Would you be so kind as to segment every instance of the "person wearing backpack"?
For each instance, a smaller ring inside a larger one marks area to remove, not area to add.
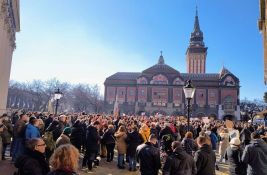
[[[167,157],[166,161],[163,167],[162,174],[165,175],[195,175],[197,171],[196,164],[192,156],[186,153],[186,152],[182,147],[181,143],[178,141],[174,141],[171,146],[173,151],[171,155]]]

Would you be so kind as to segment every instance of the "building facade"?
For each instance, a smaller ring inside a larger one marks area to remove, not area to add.
[[[218,119],[222,119],[226,115],[233,115],[238,121],[240,118],[239,95],[239,79],[227,69],[224,66],[219,73],[206,73],[206,64],[207,48],[204,43],[203,38],[203,33],[200,29],[198,15],[196,12],[194,27],[194,29],[191,34],[190,43],[186,53],[187,73],[181,73],[165,63],[162,52],[158,60],[158,63],[141,72],[118,72],[105,79],[105,92],[104,99],[106,112],[111,113],[113,112],[115,100],[119,105],[120,113],[133,114],[138,114],[145,112],[152,115],[156,113],[161,113],[165,115],[186,115],[186,100],[183,91],[183,87],[186,81],[190,79],[196,90],[194,98],[192,101],[192,116],[197,117],[212,116]]]
[[[265,86],[267,83],[267,20],[266,22],[267,17],[266,6],[267,0],[260,0],[260,16],[258,22],[258,26],[260,31],[261,31],[263,39],[264,56],[264,80]]]
[[[20,23],[19,0],[0,0],[0,76],[0,115],[5,112],[6,112],[6,107],[8,91],[9,82],[11,66],[13,52],[16,46],[15,42],[16,38],[16,32],[20,31]]]

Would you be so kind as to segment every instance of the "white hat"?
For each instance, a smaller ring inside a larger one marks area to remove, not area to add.
[[[231,145],[236,145],[236,146],[240,145],[240,139],[238,138],[232,138],[230,142]]]

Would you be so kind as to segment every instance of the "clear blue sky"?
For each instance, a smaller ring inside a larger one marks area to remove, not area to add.
[[[34,79],[46,80],[55,77],[62,81],[67,81],[73,83],[81,83],[100,84],[103,94],[103,85],[105,78],[117,72],[139,72],[155,64],[162,50],[166,63],[183,73],[186,72],[185,53],[189,43],[190,34],[193,30],[196,2],[195,0],[74,0],[22,0],[20,9],[21,31],[17,35],[17,48],[14,53],[11,74],[11,79],[19,81],[30,81]],[[218,73],[223,65],[239,78],[241,87],[240,98],[262,99],[263,94],[267,89],[263,82],[263,56],[262,37],[257,26],[257,21],[259,14],[259,0],[198,0],[198,7],[200,26],[204,34],[204,42],[208,48],[207,63],[207,73]]]

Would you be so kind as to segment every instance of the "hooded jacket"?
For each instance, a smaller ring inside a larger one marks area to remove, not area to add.
[[[215,175],[215,166],[216,158],[215,154],[212,150],[210,146],[206,144],[204,144],[195,154],[194,159],[196,163],[197,169],[197,175]]]
[[[168,157],[163,167],[162,175],[195,175],[197,171],[196,164],[192,156],[191,156],[184,151],[181,146],[181,148],[176,148],[172,154]]]
[[[138,146],[136,151],[137,159],[137,160],[140,164],[140,171],[142,175],[158,175],[158,170],[161,168],[160,153],[159,149],[153,146],[153,144],[149,142],[147,142],[143,144]]]
[[[231,145],[227,148],[226,153],[226,158],[228,159],[229,163],[229,171],[231,175],[246,175],[246,165],[241,161],[242,151],[239,147],[232,145]]]
[[[139,131],[139,132],[141,135],[145,143],[146,142],[147,142],[150,135],[150,128],[145,124],[143,125],[142,126]]]
[[[261,175],[266,174],[267,170],[267,143],[266,143],[261,139],[255,139],[251,141],[249,145],[246,146],[244,152],[242,156],[242,160],[243,162],[248,164],[247,175]]]

